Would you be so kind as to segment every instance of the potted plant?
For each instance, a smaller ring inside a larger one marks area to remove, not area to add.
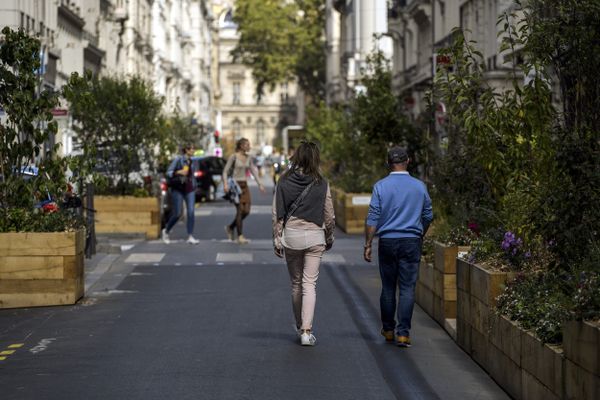
[[[56,133],[57,125],[50,112],[58,103],[58,98],[54,93],[40,89],[41,84],[39,51],[40,42],[21,31],[16,32],[4,27],[0,53],[0,106],[5,116],[1,117],[0,132],[0,308],[73,304],[84,294],[84,227],[82,217],[68,206],[74,199],[72,190],[73,184],[66,177],[66,170],[78,171],[78,160],[57,157],[58,146],[49,146],[50,140]]]
[[[138,77],[127,79],[106,76],[100,77],[87,75],[79,76],[74,74],[65,89],[65,98],[70,102],[70,112],[75,122],[74,128],[80,141],[90,144],[93,150],[84,155],[96,159],[96,169],[102,176],[94,201],[96,223],[95,228],[97,233],[142,233],[149,239],[158,238],[160,230],[160,218],[159,199],[153,193],[150,177],[156,170],[158,148],[163,135],[161,128],[161,111],[162,99],[156,96],[151,86]]]

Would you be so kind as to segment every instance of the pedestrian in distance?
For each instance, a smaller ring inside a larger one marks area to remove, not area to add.
[[[410,175],[407,170],[410,160],[405,148],[395,146],[388,151],[387,162],[391,171],[389,175],[377,182],[374,186],[365,225],[365,234],[364,259],[370,263],[372,258],[372,243],[375,235],[379,237],[378,248],[379,268],[382,286],[380,300],[382,327],[381,333],[387,342],[394,342],[401,347],[411,347],[410,333],[415,295],[415,289],[420,261],[423,238],[433,218],[431,199],[424,183]],[[396,290],[398,286],[399,296],[396,305]]]
[[[291,293],[296,332],[302,346],[312,346],[317,342],[312,330],[316,298],[316,287],[321,259],[324,252],[332,247],[334,239],[335,218],[329,185],[320,173],[320,153],[316,143],[302,142],[291,159],[291,168],[285,171],[278,182],[273,202],[272,218],[273,222],[273,242],[275,254],[281,258],[285,257],[291,282]]]
[[[265,189],[261,182],[255,167],[251,164],[251,159],[248,153],[250,150],[250,144],[249,140],[245,138],[241,138],[236,143],[235,153],[229,157],[223,171],[222,181],[225,194],[229,191],[228,177],[232,176],[241,190],[239,201],[235,204],[236,208],[236,214],[232,223],[224,227],[229,241],[234,241],[234,231],[237,230],[237,242],[245,245],[248,241],[243,234],[243,220],[250,214],[251,208],[251,197],[247,179],[248,172],[252,175],[256,181],[261,192],[265,194]]]
[[[200,242],[193,237],[195,212],[195,195],[197,184],[195,177],[195,166],[191,159],[194,152],[194,145],[187,144],[182,147],[181,154],[174,159],[169,166],[167,172],[168,185],[171,191],[172,209],[172,213],[165,227],[160,234],[163,241],[168,244],[170,243],[169,233],[180,217],[183,209],[182,205],[185,199],[186,209],[186,227],[188,236],[187,243],[192,244],[197,244]]]

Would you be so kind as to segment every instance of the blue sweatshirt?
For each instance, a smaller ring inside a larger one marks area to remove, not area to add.
[[[432,221],[433,217],[431,199],[423,182],[410,176],[407,172],[393,172],[386,177],[377,182],[374,186],[366,222],[367,226],[376,226],[376,235],[382,238],[400,238],[421,237],[426,229]]]

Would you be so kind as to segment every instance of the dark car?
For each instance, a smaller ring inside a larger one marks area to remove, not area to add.
[[[197,182],[196,197],[196,201],[214,201],[217,188],[220,182],[221,182],[223,170],[226,162],[223,158],[215,156],[205,156],[201,157],[192,157],[192,160],[195,164],[195,175]]]
[[[196,202],[205,201],[214,201],[217,187],[221,180],[223,169],[226,163],[221,157],[211,156],[205,156],[201,157],[192,157],[192,162],[195,163],[195,177],[197,181],[196,198]],[[160,196],[161,218],[161,224],[163,229],[170,216],[172,206],[171,201],[171,196],[167,179],[163,177],[160,181]]]

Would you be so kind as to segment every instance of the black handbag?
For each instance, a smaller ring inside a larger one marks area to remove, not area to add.
[[[168,182],[168,186],[173,190],[177,190],[182,192],[185,191],[187,182],[188,180],[188,176],[181,175],[174,173],[173,172],[173,176],[169,177]],[[180,166],[183,168],[183,165]],[[175,168],[178,169],[182,169],[180,168]],[[191,174],[191,170],[190,168],[190,172]]]

